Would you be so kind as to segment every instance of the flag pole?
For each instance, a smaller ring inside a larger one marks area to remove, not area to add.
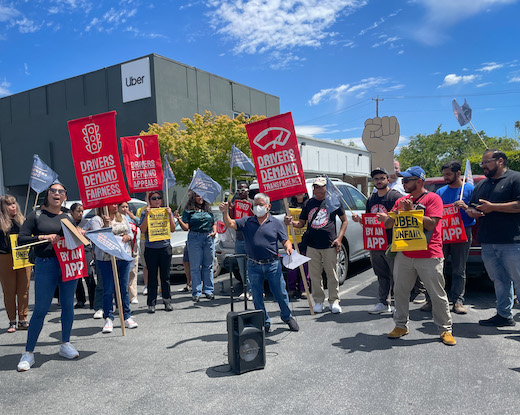
[[[33,211],[35,210],[37,205],[38,199],[40,193],[37,193],[35,199],[34,208],[33,206]]]
[[[111,264],[113,273],[114,285],[116,296],[116,301],[119,313],[120,320],[122,332],[122,336],[126,336],[126,327],[125,329],[123,310],[122,303],[120,287],[119,282],[119,278],[117,268],[116,260],[114,256],[110,255]],[[108,206],[103,206],[104,215],[109,216],[108,210]]]
[[[307,298],[310,311],[311,315],[315,315],[313,308],[310,294],[308,286],[304,266],[299,264],[299,268],[302,280]],[[291,220],[289,227],[292,239],[293,244],[297,252],[300,254],[298,244],[296,240],[295,234],[294,227]],[[288,202],[287,198],[283,198],[287,216],[291,216]]]
[[[487,149],[489,149],[488,147],[481,136],[480,135],[476,128],[474,126],[472,122],[470,120],[469,123],[472,127],[477,135],[480,139],[484,145],[487,151]]]
[[[165,191],[166,197],[166,206],[169,206],[169,199],[168,192],[169,188],[168,183],[168,178],[166,178],[166,187]]]
[[[466,180],[466,173],[468,172],[465,172],[463,180],[463,182],[461,190],[460,199],[458,200],[462,200],[463,198],[463,193]]]
[[[49,242],[49,240],[43,240],[39,241],[31,243],[24,245],[20,245],[16,247],[12,247],[13,250],[21,249],[37,245]]]
[[[28,185],[27,193],[26,198],[25,206],[24,211],[24,217],[26,217],[27,207],[28,207],[28,203],[30,192],[30,185]]]

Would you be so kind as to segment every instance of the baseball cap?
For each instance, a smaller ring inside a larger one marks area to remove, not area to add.
[[[399,176],[406,177],[417,177],[422,180],[426,180],[426,175],[424,170],[419,166],[415,166],[408,168],[406,171],[398,173]]]
[[[371,175],[372,179],[376,174],[383,174],[388,175],[388,171],[387,173],[386,169],[380,167],[376,167],[373,171],[372,169]]]
[[[313,185],[322,186],[326,186],[327,181],[325,177],[318,177],[313,181]]]

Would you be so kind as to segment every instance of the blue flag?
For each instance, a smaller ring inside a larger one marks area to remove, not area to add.
[[[454,99],[452,103],[453,111],[456,118],[460,125],[461,126],[463,126],[471,121],[472,111],[468,104],[466,100],[465,100],[463,105],[462,106],[462,107],[457,103],[455,99]]]
[[[221,186],[209,176],[204,173],[199,169],[197,169],[189,186],[189,190],[193,191],[200,196],[209,203],[213,203],[221,191]]]
[[[336,210],[341,206],[341,202],[342,196],[338,189],[334,185],[326,175],[327,184],[326,182],[326,196],[325,198],[327,215],[329,215]]]
[[[29,182],[30,187],[37,193],[41,193],[49,187],[59,176],[48,166],[41,160],[37,154],[33,154],[33,164]]]
[[[467,159],[465,167],[465,174],[464,172],[465,182],[468,183],[474,186],[474,181],[472,173],[471,166],[469,159]]]
[[[176,183],[176,179],[169,162],[166,156],[164,157],[163,174],[163,190],[165,190],[170,187],[174,186]]]
[[[125,249],[124,244],[122,241],[122,237],[114,235],[111,226],[107,228],[102,228],[98,230],[87,231],[85,234],[86,237],[100,249],[104,252],[117,258],[127,261],[133,261],[132,256],[127,253]]]
[[[245,155],[241,150],[232,145],[231,152],[230,167],[232,168],[236,166],[243,170],[254,173],[255,171],[255,167],[253,163],[250,158]]]

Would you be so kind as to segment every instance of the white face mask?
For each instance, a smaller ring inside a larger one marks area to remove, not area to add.
[[[255,206],[254,204],[253,209],[254,214],[258,217],[262,217],[266,215],[268,210],[266,206],[256,205]]]

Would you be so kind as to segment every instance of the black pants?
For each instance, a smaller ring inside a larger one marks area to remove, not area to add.
[[[86,284],[89,298],[90,309],[94,309],[94,303],[96,284],[94,277],[94,267],[92,264],[92,253],[91,249],[86,251],[86,259],[87,265],[88,275],[82,279],[79,280],[77,285],[76,292],[76,297],[77,301],[82,303],[86,303],[86,299],[84,287],[83,283],[83,279],[84,279]]]
[[[172,254],[172,249],[170,245],[163,248],[153,248],[145,247],[144,255],[148,271],[148,291],[147,304],[148,306],[156,304],[157,294],[157,278],[158,272],[160,269],[160,274],[162,294],[162,298],[168,300],[171,298],[170,289],[170,270]]]

